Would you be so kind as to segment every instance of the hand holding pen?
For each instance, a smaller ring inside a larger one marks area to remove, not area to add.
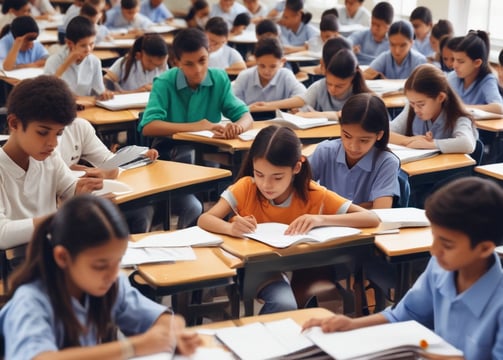
[[[238,237],[243,237],[243,234],[249,233],[253,233],[256,229],[257,225],[257,221],[253,215],[241,216],[238,212],[236,208],[230,207],[235,215],[231,220],[230,225],[231,223],[231,235]]]

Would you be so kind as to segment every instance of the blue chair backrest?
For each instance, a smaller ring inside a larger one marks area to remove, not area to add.
[[[404,171],[400,169],[398,174],[398,178],[400,191],[400,195],[394,197],[392,206],[395,208],[406,207],[408,207],[411,190],[410,185],[408,180],[408,176]]]

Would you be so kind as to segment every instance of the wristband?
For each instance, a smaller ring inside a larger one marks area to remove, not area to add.
[[[120,341],[122,356],[123,359],[130,359],[134,357],[135,355],[135,351],[133,343],[128,339],[126,338]]]

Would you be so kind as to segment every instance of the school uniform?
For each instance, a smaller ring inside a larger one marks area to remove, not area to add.
[[[140,13],[148,18],[155,23],[161,23],[168,19],[173,18],[173,14],[167,8],[163,3],[156,7],[155,8],[151,7],[150,0],[142,0],[140,7]]]
[[[42,279],[38,279],[21,286],[17,289],[13,297],[2,309],[0,313],[0,324],[5,341],[7,359],[31,359],[44,352],[57,351],[63,349],[65,333],[61,322],[57,321],[56,314]],[[117,281],[118,294],[111,310],[112,320],[124,334],[129,335],[145,333],[167,309],[163,306],[141,295],[138,290],[132,287],[125,275],[120,274]],[[90,299],[87,294],[82,305],[78,299],[71,298],[71,304],[73,312],[85,331],[79,338],[80,346],[93,346],[98,345],[96,337],[97,328],[88,326],[87,317],[90,310]]]
[[[344,94],[337,98],[333,96],[328,92],[325,78],[324,78],[317,81],[310,86],[305,93],[303,97],[305,104],[310,106],[316,111],[337,111],[341,110],[344,104],[349,97],[353,95],[353,91],[352,87]]]
[[[313,173],[313,179],[317,181],[322,185],[357,204],[376,200],[377,198],[391,196],[400,196],[398,178],[398,174],[400,167],[399,159],[395,155],[388,151],[382,151],[374,147],[361,159],[351,168],[347,168],[346,155],[341,139],[335,140],[326,140],[319,144],[309,160]]]
[[[253,20],[254,17],[255,18],[266,18],[269,12],[268,8],[262,3],[261,2],[259,8],[256,13],[252,13],[247,7],[247,12]]]
[[[96,30],[96,38],[95,40],[96,44],[107,40],[107,39],[110,35],[110,30],[104,25],[100,25],[96,24],[95,26]]]
[[[356,54],[358,61],[360,65],[367,65],[371,63],[378,55],[384,52],[389,50],[389,40],[387,34],[381,42],[376,42],[369,29],[352,33],[347,39],[352,43],[353,46],[357,45],[361,48],[358,54]]]
[[[483,104],[498,103],[503,104],[503,100],[498,89],[498,82],[497,78],[494,74],[490,73],[483,78],[472,83],[468,88],[464,89],[464,80],[458,77],[454,70],[447,75],[447,79],[450,85],[460,97],[464,104],[470,105],[477,104]]]
[[[432,133],[436,147],[443,153],[471,153],[474,151],[478,137],[478,131],[473,122],[468,117],[459,117],[456,122],[452,131],[445,129],[445,125],[447,120],[445,111],[443,110],[432,124],[431,120],[424,121],[415,115],[412,124],[412,135],[424,135],[428,132]],[[407,104],[402,111],[390,124],[390,130],[400,134],[405,135],[407,123],[407,119],[409,110],[409,104]]]
[[[48,215],[57,210],[57,198],[65,199],[74,195],[76,184],[76,179],[56,151],[43,161],[37,161],[30,157],[28,170],[26,171],[20,167],[0,148],[0,240],[2,248],[9,248],[19,245],[28,243],[34,231],[33,218]]]
[[[74,94],[80,96],[101,95],[105,90],[102,73],[101,62],[95,55],[89,54],[84,58],[80,64],[74,63],[65,71],[61,77],[68,85]],[[44,70],[44,74],[54,75],[59,67],[64,63],[70,52],[67,46],[65,46],[56,53],[52,55],[47,59]]]
[[[371,15],[370,11],[365,8],[364,6],[360,6],[353,17],[350,17],[345,7],[338,8],[339,17],[338,18],[339,24],[344,25],[348,25],[359,24],[370,28]]]
[[[413,43],[413,49],[414,49],[422,54],[427,57],[434,56],[435,52],[431,46],[430,39],[431,34],[429,34],[422,40],[420,40],[416,38]]]
[[[122,90],[135,90],[147,84],[151,84],[155,78],[161,74],[166,70],[166,67],[162,68],[157,67],[150,71],[144,71],[142,65],[141,60],[136,60],[132,65],[128,78],[124,81],[125,71],[125,63],[124,58],[120,58],[114,62],[114,64],[110,67],[109,71],[116,75],[119,80],[118,83]]]
[[[413,49],[411,49],[403,61],[401,65],[397,64],[392,55],[390,50],[380,54],[370,63],[369,67],[382,74],[389,79],[404,79],[408,78],[414,69],[419,65],[427,63],[426,57],[422,54]]]
[[[15,65],[25,64],[29,64],[41,59],[48,58],[48,53],[44,46],[40,42],[35,40],[32,48],[25,51],[19,51],[17,55]],[[14,43],[15,40],[11,32],[10,32],[0,39],[0,60],[3,61],[7,56]]]
[[[264,88],[261,84],[257,68],[255,65],[254,67],[244,70],[239,74],[233,84],[233,88],[234,94],[248,105],[260,101],[272,101],[290,98],[294,96],[303,96],[306,90],[303,84],[298,81],[293,73],[289,70],[281,67],[274,76]]]
[[[62,33],[66,33],[66,29],[68,25],[68,24],[74,17],[79,16],[81,8],[81,6],[77,6],[73,3],[67,10],[64,15],[62,25],[58,26],[58,32]]]
[[[210,9],[209,18],[216,17],[220,17],[224,19],[229,25],[229,29],[232,27],[234,20],[238,14],[247,13],[247,8],[240,3],[234,1],[234,3],[228,12],[224,12],[218,3],[213,4]]]
[[[31,16],[35,17],[49,13],[54,13],[55,11],[54,7],[52,5],[49,0],[34,0],[34,2],[31,2]]]
[[[470,360],[491,359],[503,359],[503,353],[503,290],[503,272],[499,257],[494,253],[493,258],[494,262],[487,272],[465,291],[459,294],[456,288],[456,272],[444,270],[439,264],[436,258],[432,257],[426,269],[413,286],[395,307],[389,307],[381,313],[391,322],[415,320],[431,329],[449,343],[463,351],[464,359]]]
[[[221,48],[216,51],[209,54],[208,67],[214,68],[225,69],[238,62],[243,62],[244,64],[244,60],[241,55],[236,49],[232,48],[225,43]]]
[[[305,24],[301,22],[300,26],[297,30],[297,32],[293,32],[293,31],[283,26],[280,26],[280,35],[281,43],[285,46],[302,46],[311,39],[319,35],[319,30],[309,23]]]
[[[141,13],[137,13],[132,21],[126,20],[122,14],[120,5],[119,5],[112,8],[106,12],[106,19],[105,26],[109,28],[112,31],[117,31],[138,29],[145,30],[154,25],[152,21],[147,17]]]

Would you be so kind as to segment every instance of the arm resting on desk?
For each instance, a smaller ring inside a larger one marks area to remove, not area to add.
[[[313,318],[307,321],[303,326],[303,330],[309,329],[309,328],[317,326],[321,327],[322,331],[326,332],[347,331],[370,326],[384,324],[389,322],[383,315],[379,314],[373,314],[373,315],[356,318],[350,318],[344,315],[336,315],[326,318]]]
[[[267,102],[258,102],[254,103],[249,106],[250,111],[273,111],[277,109],[288,109],[301,107],[305,105],[305,101],[299,96],[294,96],[294,97],[287,99],[280,100]]]

